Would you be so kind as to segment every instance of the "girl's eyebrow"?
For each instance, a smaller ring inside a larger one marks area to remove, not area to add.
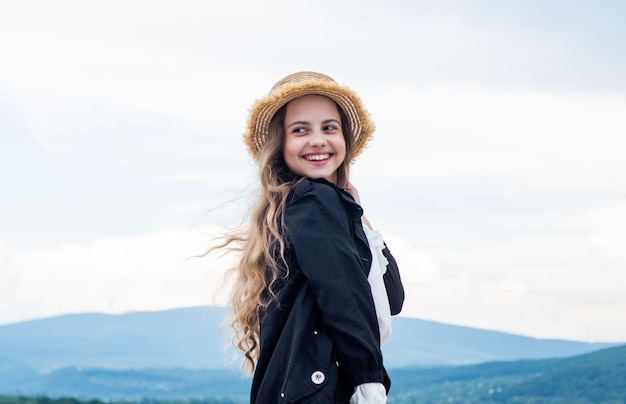
[[[291,123],[285,128],[288,128],[295,125],[309,125],[310,123],[306,121],[295,121]]]
[[[310,122],[306,121],[295,121],[286,126],[286,128],[290,128],[291,126],[298,125],[310,125]],[[327,124],[333,122],[339,125],[341,125],[341,122],[338,120],[333,118],[322,121],[322,124]]]
[[[329,119],[325,120],[321,123],[325,124],[333,122],[339,125],[341,125],[341,122],[339,120],[335,119]]]

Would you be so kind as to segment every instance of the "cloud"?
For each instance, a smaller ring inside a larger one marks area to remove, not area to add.
[[[580,227],[578,233],[518,235],[514,233],[491,239],[475,235],[474,241],[438,240],[434,241],[417,229],[412,239],[392,234],[386,236],[387,242],[398,261],[406,288],[407,298],[402,315],[482,328],[499,330],[537,337],[619,342],[626,340],[626,327],[617,320],[626,306],[626,298],[623,291],[626,286],[626,266],[622,249],[614,248],[626,239],[618,221],[613,228],[611,218],[618,217],[610,208],[581,214],[576,222]],[[603,232],[614,236],[599,239],[595,229],[609,223],[610,228]],[[573,218],[568,216],[560,219],[553,217],[555,223],[572,223]],[[587,217],[592,218],[590,227],[585,225]],[[623,205],[614,208],[622,213]],[[607,254],[603,248],[607,248],[614,254]],[[605,215],[610,219],[606,222],[601,218]],[[418,236],[426,241],[414,241]],[[511,215],[512,219],[524,220]]]
[[[624,120],[619,118],[626,104],[624,97],[573,86],[553,88],[517,80],[504,87],[482,74],[546,67],[544,53],[566,49],[569,59],[590,50],[574,46],[590,33],[604,38],[606,26],[598,24],[606,9],[593,10],[594,19],[582,28],[575,23],[590,10],[581,5],[570,5],[557,27],[545,22],[545,9],[534,4],[500,9],[459,4],[431,6],[407,4],[354,9],[353,3],[333,6],[335,13],[357,16],[344,22],[346,31],[371,21],[370,41],[355,42],[333,30],[316,30],[314,43],[302,39],[309,34],[285,35],[285,28],[299,28],[297,21],[286,18],[286,27],[266,26],[259,17],[272,9],[284,16],[301,13],[300,6],[275,1],[260,5],[237,2],[217,6],[192,1],[175,8],[162,4],[133,3],[123,14],[110,7],[73,3],[72,12],[40,2],[36,10],[7,5],[3,29],[15,42],[6,48],[8,62],[1,67],[4,78],[0,91],[8,93],[23,110],[34,137],[50,153],[81,168],[113,171],[124,176],[146,178],[156,171],[164,177],[179,169],[186,173],[205,163],[209,171],[226,164],[240,168],[247,163],[240,140],[246,110],[254,98],[262,95],[284,73],[310,65],[309,61],[277,63],[272,59],[281,53],[266,44],[273,35],[281,35],[287,48],[298,46],[306,55],[311,47],[329,53],[329,62],[313,64],[337,73],[339,80],[354,86],[362,94],[378,124],[377,142],[368,161],[384,161],[382,176],[392,174],[411,184],[490,179],[502,187],[517,181],[537,187],[576,188],[580,185],[601,187],[625,176],[617,151],[623,143]],[[345,50],[347,46],[380,54],[363,65],[364,74],[355,74]],[[465,81],[458,82],[450,72],[444,80],[421,74],[423,68],[439,71],[469,63],[473,70],[460,69]],[[322,7],[306,12],[319,16],[320,24],[331,26]],[[581,69],[580,64],[554,60],[565,72]],[[525,59],[515,69],[498,54]],[[411,76],[396,73],[397,66],[406,66]],[[477,9],[499,14],[492,21]],[[250,62],[268,61],[261,68],[252,68]],[[265,52],[256,51],[256,41],[264,42]],[[510,49],[525,50],[510,56]],[[115,21],[116,30],[107,29]]]
[[[10,269],[9,264],[11,251],[7,241],[1,237],[0,238],[0,296],[8,296],[12,294],[14,290],[17,281],[18,275],[16,272]],[[11,306],[9,305],[4,305],[0,303],[0,313],[4,312],[8,312]]]
[[[212,242],[210,234],[218,229],[181,228],[130,237],[111,237],[97,240],[90,244],[64,244],[49,248],[8,250],[5,244],[1,250],[2,268],[0,283],[4,292],[0,296],[0,324],[31,318],[78,312],[97,312],[116,313],[140,310],[159,310],[176,307],[214,304],[213,294],[221,285],[224,270],[233,263],[226,258],[190,258],[208,249]],[[224,304],[223,293],[216,302]]]
[[[211,259],[182,261],[203,238],[175,227],[181,223],[224,223],[241,204],[217,209],[224,200],[248,198],[253,168],[240,139],[249,105],[282,76],[297,70],[320,70],[358,90],[378,126],[371,148],[357,161],[353,174],[369,217],[387,233],[389,245],[400,260],[408,290],[405,314],[442,321],[513,331],[531,335],[626,340],[626,332],[615,324],[624,309],[623,291],[626,268],[623,199],[626,170],[623,160],[626,103],[622,21],[618,5],[527,2],[499,7],[489,2],[389,3],[349,1],[336,4],[324,0],[315,8],[281,1],[213,3],[186,1],[173,7],[168,2],[133,2],[102,5],[77,2],[6,3],[0,6],[0,44],[4,57],[0,70],[0,94],[12,121],[0,127],[13,135],[3,145],[7,196],[0,201],[4,243],[0,243],[0,322],[83,310],[120,311],[206,303],[213,284]],[[303,15],[317,24],[309,30]]]
[[[591,233],[588,240],[594,245],[604,250],[612,256],[621,261],[624,266],[623,274],[626,278],[626,202],[619,202],[615,202],[587,212],[587,218]]]
[[[2,4],[0,32],[9,39],[6,47],[12,57],[35,70],[65,70],[71,75],[88,72],[99,77],[129,75],[136,80],[180,86],[198,78],[200,72],[218,77],[232,70],[242,71],[257,79],[248,81],[245,74],[240,76],[248,88],[260,88],[259,78],[267,77],[267,73],[317,68],[371,81],[372,76],[385,81],[422,81],[489,82],[504,86],[514,82],[532,86],[583,86],[587,88],[624,89],[623,52],[615,52],[623,41],[625,32],[618,16],[624,7],[616,3],[590,6],[583,2],[560,2],[556,3],[527,2],[499,7],[488,1],[423,3],[341,2],[321,1],[315,6],[273,0],[264,2],[240,1],[216,3],[185,1],[173,7],[167,2],[135,1],[131,4],[113,2],[105,6],[74,1],[55,6],[39,1],[34,8],[20,4]],[[316,29],[304,28],[313,21]],[[288,58],[285,51],[298,53]]]
[[[557,190],[588,189],[598,190],[613,187],[617,180],[626,181],[626,171],[619,151],[626,147],[626,141],[621,134],[626,132],[626,122],[619,111],[626,110],[626,97],[602,94],[556,92],[534,89],[502,90],[484,87],[438,86],[424,87],[406,85],[402,88],[381,88],[368,99],[368,106],[377,119],[377,131],[371,148],[363,158],[359,167],[377,178],[396,178],[407,186],[430,185],[447,185],[479,181],[483,189],[497,184],[508,190],[514,187]]]
[[[490,245],[483,251],[431,251],[397,234],[385,233],[385,238],[399,264],[406,292],[406,301],[402,315],[548,338],[565,338],[584,340],[622,341],[626,339],[626,327],[615,321],[626,307],[623,293],[626,278],[616,278],[609,268],[598,266],[582,271],[569,265],[584,256],[572,254],[568,265],[537,265],[539,247],[546,240],[537,240],[536,245],[518,243]],[[180,228],[130,237],[105,238],[87,245],[65,244],[53,248],[12,250],[3,242],[0,256],[3,270],[0,274],[2,290],[0,301],[0,324],[59,314],[93,311],[111,313],[213,304],[213,293],[221,286],[223,271],[233,263],[230,259],[216,256],[186,259],[205,250],[217,228]],[[512,262],[518,262],[515,268],[505,268]],[[223,292],[218,298],[218,303],[224,303]],[[559,248],[553,245],[545,248]]]

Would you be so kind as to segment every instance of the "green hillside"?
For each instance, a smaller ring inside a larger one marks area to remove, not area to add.
[[[618,404],[626,404],[626,346],[620,346],[570,358],[562,359],[527,361],[497,362],[468,366],[392,370],[390,374],[393,380],[392,393],[388,403],[443,403],[458,402],[462,403],[543,404],[589,404],[593,403]]]
[[[537,376],[510,388],[497,395],[502,403],[515,397],[522,398],[529,400],[535,397],[557,399],[565,399],[572,403],[576,402],[605,403],[626,403],[626,346],[621,346],[575,357],[569,359],[561,360],[561,366],[550,369]]]
[[[26,397],[13,396],[9,397],[0,397],[0,404],[110,404],[112,403],[98,400],[83,401],[73,398],[66,398],[68,397],[54,399],[43,397]],[[147,400],[141,400],[141,404],[211,404],[233,404],[236,402],[226,399],[222,400],[216,399],[193,400],[187,401],[176,400],[172,401],[160,400]],[[117,401],[116,404],[131,404],[131,401]]]

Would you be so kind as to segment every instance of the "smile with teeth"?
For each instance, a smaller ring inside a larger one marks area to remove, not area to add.
[[[306,155],[305,154],[304,158],[309,161],[321,161],[326,160],[330,158],[330,154],[328,153],[324,154]]]

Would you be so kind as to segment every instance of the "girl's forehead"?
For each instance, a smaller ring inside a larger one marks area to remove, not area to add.
[[[336,112],[338,113],[338,108],[336,103],[331,99],[327,97],[319,95],[306,95],[294,99],[287,103],[286,106],[287,111],[292,111],[307,112],[313,110],[322,110]]]

